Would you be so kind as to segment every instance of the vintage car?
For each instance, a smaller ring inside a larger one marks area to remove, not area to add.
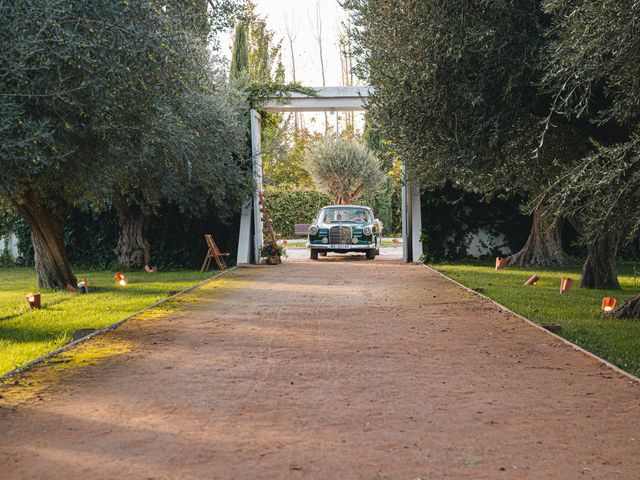
[[[309,240],[307,246],[310,250],[310,256],[311,260],[317,260],[319,255],[326,255],[328,251],[342,254],[350,252],[365,253],[367,259],[374,259],[379,252],[381,237],[382,225],[379,220],[375,219],[372,211],[369,207],[354,205],[331,205],[322,208],[314,222],[309,228]]]

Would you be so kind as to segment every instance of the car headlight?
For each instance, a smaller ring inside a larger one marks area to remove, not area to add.
[[[355,244],[359,243],[358,242],[358,238],[357,237],[353,237],[352,239],[352,243]]]
[[[309,228],[309,234],[312,235],[317,235],[317,234],[319,230],[317,226],[315,225],[311,225]]]
[[[369,226],[365,226],[363,229],[363,234],[368,236],[372,234],[372,228]]]

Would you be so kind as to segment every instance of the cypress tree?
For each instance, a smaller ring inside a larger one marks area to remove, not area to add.
[[[247,24],[243,21],[238,21],[235,28],[234,40],[232,47],[232,60],[230,68],[230,77],[234,79],[238,79],[245,75],[248,69],[249,61],[249,56],[247,40]]]

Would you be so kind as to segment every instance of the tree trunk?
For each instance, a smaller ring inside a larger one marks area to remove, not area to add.
[[[622,318],[640,318],[640,295],[638,296],[632,297],[625,300],[614,312],[614,317],[619,319]]]
[[[150,247],[144,233],[146,222],[144,215],[132,208],[126,207],[122,207],[118,209],[121,231],[120,236],[116,250],[119,265],[124,268],[128,269],[141,268],[150,263]]]
[[[70,266],[64,242],[64,225],[68,210],[67,206],[55,209],[47,208],[39,201],[26,200],[22,202],[16,202],[16,208],[30,227],[34,254],[35,266],[38,277],[38,284],[39,288],[65,289],[67,284],[76,285],[77,280]]]
[[[587,246],[588,253],[587,258],[584,264],[580,286],[581,288],[602,289],[621,289],[617,278],[616,261],[616,257],[621,235],[618,231],[612,231],[599,237],[591,244]]]
[[[538,211],[534,211],[533,216],[533,222],[528,240],[522,250],[508,258],[508,265],[513,265],[529,267],[563,266],[569,264],[569,259],[562,249],[561,240],[561,220],[557,218],[550,219],[541,215]]]

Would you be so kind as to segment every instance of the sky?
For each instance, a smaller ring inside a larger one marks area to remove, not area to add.
[[[338,86],[343,85],[339,44],[340,31],[344,29],[342,25],[347,16],[337,0],[253,0],[256,5],[257,13],[266,20],[268,28],[274,32],[274,41],[282,40],[282,58],[286,72],[286,81],[293,81],[291,67],[292,63],[291,52],[287,35],[287,27],[294,39],[294,50],[296,69],[296,80],[306,86],[315,87],[322,87],[322,77],[320,65],[318,42],[316,36],[318,6],[322,25],[323,55],[325,62],[325,78],[327,86]],[[306,125],[311,131],[324,132],[324,115],[315,113],[303,113]],[[221,54],[230,60],[233,31],[231,30],[222,34],[220,38]],[[361,131],[364,124],[364,113],[358,112],[355,116],[356,131]],[[328,115],[329,125],[335,126],[335,115]],[[340,128],[344,128],[344,113],[340,113]]]
[[[322,86],[322,79],[320,65],[318,44],[315,36],[316,28],[316,8],[319,6],[323,38],[323,51],[325,62],[326,86],[337,86],[342,84],[341,75],[341,67],[338,43],[340,26],[346,16],[344,10],[340,6],[337,0],[254,0],[259,15],[265,19],[269,28],[274,31],[276,40],[282,39],[282,53],[288,81],[292,81],[291,60],[291,51],[287,37],[287,25],[295,39],[294,48],[297,81],[309,86]],[[232,32],[227,32],[221,36],[221,53],[230,59],[231,53],[231,42]]]

